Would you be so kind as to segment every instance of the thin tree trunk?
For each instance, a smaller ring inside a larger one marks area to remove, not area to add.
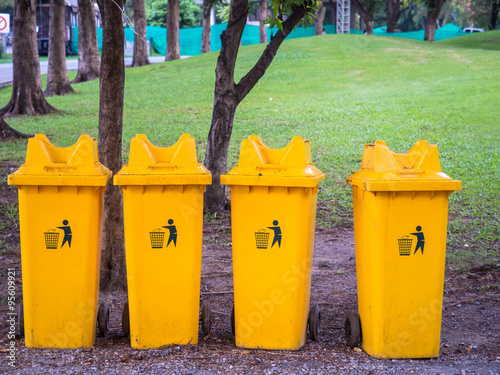
[[[444,26],[448,23],[448,19],[450,15],[452,9],[452,5],[451,4],[447,4],[449,5],[447,6],[445,12],[443,16],[442,26]]]
[[[367,18],[369,19],[366,19],[366,33],[369,35],[373,35],[373,24],[371,18]]]
[[[13,29],[13,86],[11,99],[5,108],[0,109],[0,115],[10,116],[25,115],[43,115],[58,111],[48,103],[43,94],[41,82],[39,63],[36,30],[36,18],[35,14],[36,6],[36,0],[16,0],[14,6]]]
[[[323,33],[323,29],[324,5],[322,0],[318,4],[318,11],[316,12],[315,31],[315,35],[322,35]]]
[[[100,67],[98,43],[97,38],[95,14],[92,0],[79,0],[78,3],[79,20],[78,31],[78,70],[76,78],[71,83],[76,83],[90,81],[99,78],[99,71]]]
[[[122,136],[125,74],[124,57],[124,31],[122,21],[122,13],[119,7],[124,8],[124,0],[98,0],[103,24],[103,41],[101,67],[99,113],[99,129],[98,133],[99,145],[99,160],[114,173],[118,172],[122,166]],[[102,247],[101,290],[126,290],[126,277],[123,220],[122,197],[120,187],[114,186],[111,178],[106,188],[104,205]]]
[[[167,44],[166,61],[180,59],[179,31],[179,0],[168,0],[167,23]]]
[[[212,4],[209,0],[203,0],[203,19],[202,24],[203,26],[202,37],[201,54],[210,52],[211,46],[210,47],[211,29],[211,22],[210,18],[211,14]]]
[[[5,121],[3,117],[0,117],[0,140],[16,139],[25,138],[29,138],[33,135],[29,135],[19,132],[8,125]]]
[[[366,34],[371,35],[373,35],[373,25],[372,21],[373,17],[373,8],[371,3],[363,3],[363,7],[361,4],[358,0],[353,0],[353,2],[356,6],[360,13],[361,17],[360,24],[364,23],[366,28],[365,30]],[[373,1],[375,0],[370,0]]]
[[[134,44],[133,59],[132,66],[134,67],[143,66],[149,64],[147,46],[147,30],[145,8],[145,0],[133,0],[134,14],[134,21],[135,29]]]
[[[263,23],[267,18],[267,0],[261,0],[260,3],[260,20],[259,29],[260,43],[266,43],[268,42],[267,33],[267,28],[265,24]]]
[[[488,28],[489,26],[489,30],[495,30],[499,12],[500,8],[500,1],[492,1],[492,9],[489,23]]]
[[[435,32],[438,18],[443,5],[446,0],[429,0],[428,7],[426,22],[425,27],[425,32],[424,41],[435,41]]]
[[[216,75],[214,95],[214,102],[212,120],[207,142],[207,146],[204,164],[212,173],[212,185],[208,185],[205,194],[205,201],[206,209],[210,212],[222,212],[225,202],[225,186],[220,184],[220,176],[226,172],[228,148],[232,131],[235,112],[238,104],[238,96],[234,79],[234,69],[241,38],[246,22],[248,10],[248,0],[233,0],[231,4],[230,15],[227,28],[221,35],[221,48],[216,68]]]
[[[207,186],[205,197],[205,208],[210,212],[222,212],[225,202],[225,188],[220,183],[220,176],[227,171],[227,154],[232,131],[235,112],[238,105],[246,96],[265,73],[275,56],[281,44],[292,30],[305,15],[309,9],[297,6],[283,24],[283,32],[279,30],[266,47],[260,58],[253,68],[236,85],[234,81],[234,70],[239,47],[246,22],[248,10],[248,0],[233,0],[231,4],[229,20],[227,28],[221,35],[221,49],[216,68],[216,78],[214,96],[214,103],[212,121],[208,137],[206,153],[204,164],[212,172],[212,185]]]
[[[56,95],[61,96],[74,92],[69,81],[66,66],[65,26],[65,4],[64,0],[50,0],[50,17],[49,32],[48,65],[47,86],[44,95],[49,96]]]

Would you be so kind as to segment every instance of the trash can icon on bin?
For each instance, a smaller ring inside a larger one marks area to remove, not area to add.
[[[121,186],[123,194],[127,275],[129,301],[125,304],[122,315],[122,327],[125,335],[130,335],[131,347],[140,349],[155,348],[167,345],[197,344],[198,340],[202,249],[203,221],[203,195],[207,184],[211,184],[211,173],[197,160],[195,139],[188,134],[183,134],[175,145],[168,147],[157,147],[151,144],[145,135],[139,134],[131,140],[129,162],[114,177],[114,184]],[[210,311],[207,300],[202,306],[202,330],[206,336],[210,330]]]
[[[251,136],[242,142],[238,165],[226,175],[221,176],[221,182],[231,188],[231,197],[234,293],[234,306],[231,320],[236,345],[240,347],[269,349],[298,350],[305,344],[308,326],[311,338],[316,339],[319,333],[320,314],[318,305],[314,304],[309,311],[310,289],[318,187],[319,182],[324,179],[324,174],[312,165],[309,141],[305,141],[300,137],[294,137],[290,144],[282,149],[272,149],[267,147],[258,136]]]
[[[424,358],[437,357],[439,353],[446,249],[448,198],[453,191],[461,190],[461,182],[452,179],[441,171],[437,146],[419,140],[409,152],[402,154],[393,153],[382,140],[365,146],[360,171],[354,172],[346,181],[353,186],[353,200],[359,316],[355,313],[349,313],[345,323],[347,345],[354,347],[361,342],[362,348],[370,355],[380,358]]]
[[[105,335],[108,322],[108,309],[104,302],[98,308],[102,218],[104,190],[112,173],[98,161],[97,144],[96,140],[87,135],[82,135],[74,145],[66,148],[54,146],[44,134],[38,134],[29,139],[25,163],[14,173],[9,175],[8,184],[18,187],[19,201],[23,290],[23,303],[18,314],[21,334],[25,333],[25,343],[27,347],[48,348],[76,348],[89,347],[94,344],[96,331],[96,318],[99,323],[99,334]]]

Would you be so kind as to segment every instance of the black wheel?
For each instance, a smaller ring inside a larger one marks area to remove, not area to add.
[[[129,308],[129,304],[127,301],[124,305],[122,312],[122,331],[125,337],[129,337],[130,335],[130,323]]]
[[[231,313],[231,326],[232,334],[235,335],[235,310],[234,305],[233,305]]]
[[[359,315],[353,312],[349,312],[347,316],[345,323],[345,330],[346,342],[347,346],[353,348],[357,346],[361,343],[361,327]]]
[[[105,337],[107,334],[109,326],[109,308],[106,302],[102,301],[99,305],[98,313],[97,317],[98,333],[99,337]]]
[[[210,304],[208,300],[204,300],[203,302],[202,300],[201,311],[201,324],[203,335],[206,336],[210,334],[211,330],[211,311]]]
[[[25,336],[24,323],[24,312],[23,303],[21,303],[18,309],[17,321],[18,325],[18,332],[16,332],[16,336],[20,338]]]
[[[308,324],[310,337],[313,341],[317,341],[319,337],[320,331],[321,315],[320,311],[319,306],[318,304],[313,304],[309,312]]]

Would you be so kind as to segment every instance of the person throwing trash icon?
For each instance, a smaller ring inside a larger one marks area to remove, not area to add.
[[[70,249],[71,247],[72,234],[71,227],[67,224],[69,224],[68,220],[64,220],[63,223],[64,226],[56,228],[61,229],[64,231],[64,236],[61,248],[67,243],[68,243]]]
[[[417,233],[411,233],[411,235],[413,235],[417,237],[417,242],[414,254],[415,254],[420,248],[423,255],[424,251],[425,239],[423,232],[420,230],[422,230],[421,226],[418,226],[416,227]]]
[[[268,229],[270,229],[274,231],[274,238],[271,247],[272,248],[275,244],[277,242],[280,249],[282,235],[281,228],[277,225],[279,224],[277,220],[274,220],[273,223],[274,226],[272,227],[268,227]]]
[[[167,248],[172,241],[173,241],[175,247],[176,246],[177,236],[177,230],[173,220],[169,218],[168,222],[169,226],[163,226],[163,228],[165,228],[169,230],[169,232],[170,232],[168,241],[166,246]]]

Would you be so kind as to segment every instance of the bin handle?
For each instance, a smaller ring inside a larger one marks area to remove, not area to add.
[[[255,167],[260,171],[261,170],[275,171],[279,171],[283,169],[283,166],[274,164],[266,164],[268,165],[263,165]]]
[[[69,172],[70,172],[72,168],[68,164],[64,163],[56,163],[52,164],[44,165],[44,170],[46,171]]]
[[[400,169],[399,171],[398,169],[398,174],[403,177],[408,176],[423,175],[425,174],[425,170],[417,169]]]
[[[163,170],[172,171],[176,169],[176,165],[175,164],[167,163],[157,163],[149,165],[149,168],[152,170]]]

